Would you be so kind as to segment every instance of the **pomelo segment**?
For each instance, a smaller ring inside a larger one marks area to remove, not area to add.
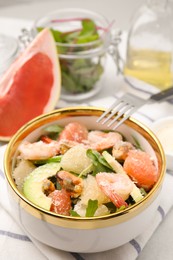
[[[147,190],[151,189],[153,185],[157,182],[159,175],[158,177],[158,172],[149,154],[140,150],[133,150],[129,151],[127,158],[126,158],[123,166],[128,175],[133,179],[139,187],[142,187]]]
[[[55,42],[51,33],[48,29],[45,29],[39,33],[33,41],[15,61],[8,70],[2,77],[0,81],[0,140],[8,141],[15,133],[19,128],[30,120],[37,116],[50,111],[54,108],[60,95],[61,83],[61,78],[59,62]]]

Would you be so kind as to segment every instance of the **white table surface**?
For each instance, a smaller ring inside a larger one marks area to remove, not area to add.
[[[47,0],[0,0],[0,16],[17,18],[28,19],[34,19],[56,9],[71,7],[84,8],[92,10],[100,13],[106,16],[111,19],[115,19],[117,27],[121,27],[123,29],[127,29],[129,21],[134,11],[139,5],[145,1],[145,0],[105,0]]]
[[[117,25],[123,29],[128,27],[128,20],[130,17],[130,12],[132,12],[139,2],[133,0],[129,1],[130,3],[126,11],[123,9],[127,1],[114,0],[100,1],[91,1],[89,0],[85,1],[79,0],[70,1],[65,0],[53,1],[47,1],[43,0],[34,2],[25,0],[21,1],[0,0],[0,32],[2,32],[16,37],[19,35],[22,27],[26,27],[30,28],[31,20],[49,11],[59,8],[66,7],[82,7],[86,8],[103,13],[111,19],[119,17],[120,21],[117,21]],[[173,226],[172,222],[173,218],[173,210],[171,210],[145,247],[138,257],[138,260],[154,260],[152,259],[161,260],[173,260]],[[122,87],[126,87],[122,81],[121,77],[112,76],[110,80],[111,83],[109,87],[109,92],[107,88],[102,90],[98,97],[99,98],[112,95],[115,93],[115,85],[117,90],[121,90]],[[163,108],[160,112],[160,117],[173,114],[173,107],[167,103],[163,104]],[[89,101],[91,104],[96,103],[95,98],[91,98]],[[114,74],[115,69],[113,63],[112,68],[112,74]],[[126,22],[123,21],[124,17],[126,17]],[[149,113],[151,118],[153,116]],[[69,6],[69,2],[72,4]],[[21,24],[22,19],[24,19]]]

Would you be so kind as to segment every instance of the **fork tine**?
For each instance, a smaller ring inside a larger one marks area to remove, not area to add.
[[[101,124],[103,125],[111,119],[117,112],[121,110],[121,108],[125,107],[124,106],[124,102],[123,101],[119,101],[121,102],[115,106],[111,114],[107,117],[105,119]]]
[[[125,104],[124,108],[120,111],[118,115],[108,124],[108,128],[109,127],[115,123],[120,117],[128,111],[132,109],[134,106],[131,106],[133,105],[126,103],[128,104]]]
[[[114,107],[118,105],[121,101],[122,100],[117,99],[103,114],[95,121],[98,123],[110,112],[114,109]]]
[[[106,126],[111,127],[111,125],[113,130],[115,130],[117,128],[126,120],[139,108],[145,104],[148,99],[143,99],[130,93],[125,93],[121,98],[116,100],[97,120],[97,122],[99,122],[103,119],[102,124],[101,122],[102,125],[108,122],[108,125]],[[113,124],[117,121],[118,121],[115,125]]]
[[[125,115],[113,128],[113,130],[117,129],[120,125],[130,117],[137,109],[137,107],[131,107],[131,108],[127,114],[125,114]]]

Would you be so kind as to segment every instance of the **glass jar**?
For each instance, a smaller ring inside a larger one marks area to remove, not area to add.
[[[70,8],[71,9],[63,9],[56,11],[36,20],[34,24],[33,31],[34,35],[41,29],[46,27],[51,28],[56,42],[60,62],[62,81],[62,87],[61,98],[67,100],[80,100],[88,98],[94,95],[100,91],[102,87],[102,82],[105,70],[106,53],[110,45],[111,37],[109,21],[101,15],[87,10]],[[95,25],[95,34],[92,33],[93,28],[93,24],[88,22],[89,23],[82,24],[83,20],[88,21],[93,21]],[[68,42],[62,42],[62,36],[67,38]],[[80,37],[78,36],[80,31]]]
[[[19,48],[17,39],[14,38],[10,36],[2,34],[0,34],[0,58],[1,56],[0,63],[0,76],[6,71],[15,58],[18,52],[18,50]]]
[[[147,0],[145,5],[141,7],[135,15],[129,31],[127,43],[127,51],[126,60],[124,68],[124,75],[129,78],[136,78],[152,85],[161,90],[165,89],[173,85],[173,64],[172,60],[173,44],[173,18],[172,10],[168,0]]]

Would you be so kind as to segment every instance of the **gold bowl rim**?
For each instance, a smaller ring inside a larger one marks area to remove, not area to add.
[[[155,199],[158,195],[160,191],[161,186],[163,182],[166,169],[166,164],[165,155],[162,146],[160,142],[154,133],[146,126],[142,123],[132,117],[131,117],[123,123],[137,130],[140,134],[145,133],[145,137],[150,138],[150,142],[152,139],[152,144],[150,144],[155,151],[157,157],[160,161],[160,174],[159,178],[157,182],[150,192],[142,200],[138,202],[126,209],[122,211],[115,213],[103,216],[95,217],[79,217],[65,216],[54,213],[46,210],[34,204],[27,199],[22,194],[17,188],[13,179],[10,168],[12,157],[14,156],[14,152],[18,145],[27,135],[46,123],[49,123],[59,119],[76,116],[100,116],[105,110],[104,108],[96,107],[80,106],[72,107],[57,109],[45,114],[39,116],[30,121],[18,130],[16,134],[12,138],[9,143],[5,152],[4,161],[4,169],[5,175],[10,192],[22,209],[23,209],[33,216],[37,218],[45,221],[54,225],[68,228],[87,229],[92,229],[105,227],[115,225],[121,223],[130,219],[134,217],[140,213],[150,205]]]

